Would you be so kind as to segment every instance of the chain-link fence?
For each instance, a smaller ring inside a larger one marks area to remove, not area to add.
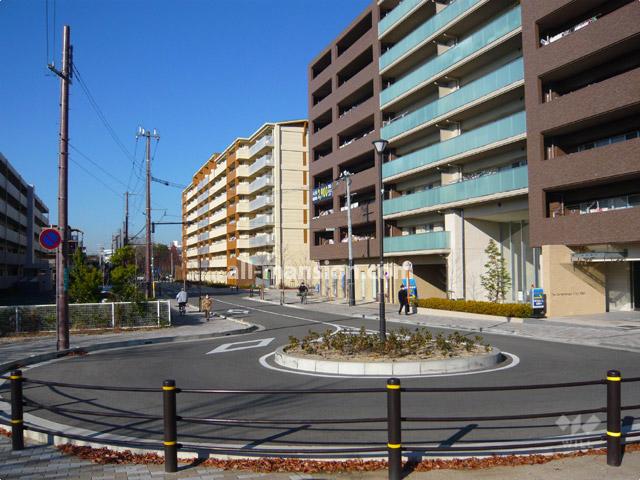
[[[171,318],[170,301],[137,302],[92,303],[86,304],[69,304],[69,312],[70,330],[77,331],[92,330],[155,327],[162,327],[171,325]],[[0,336],[26,332],[47,332],[56,330],[56,305],[21,305],[17,306],[0,306]]]

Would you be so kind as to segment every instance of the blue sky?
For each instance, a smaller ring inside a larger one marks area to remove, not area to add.
[[[249,135],[264,122],[307,118],[307,67],[310,61],[364,9],[371,0],[53,0],[0,0],[0,149],[49,207],[51,221],[57,221],[57,164],[59,117],[59,80],[48,71],[45,64],[54,60],[60,66],[62,25],[70,24],[75,64],[97,104],[127,150],[137,157],[137,172],[141,172],[144,146],[141,139],[136,146],[135,133],[139,124],[148,129],[157,128],[161,136],[154,159],[153,176],[187,185],[195,171],[213,152],[222,150],[236,137]],[[112,234],[122,225],[124,210],[123,191],[144,192],[130,158],[118,147],[92,108],[78,81],[71,86],[70,139],[69,220],[73,226],[84,230],[87,249],[93,253],[99,244],[110,247]],[[180,221],[180,190],[153,183],[153,220]],[[144,197],[140,195],[131,198],[130,233],[136,234],[144,225]],[[167,242],[180,237],[179,227],[167,226],[156,229],[156,241]]]

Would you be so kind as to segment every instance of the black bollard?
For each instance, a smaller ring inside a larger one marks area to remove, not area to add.
[[[396,378],[390,378],[387,382],[388,429],[388,476],[389,480],[400,480],[402,471],[402,457],[401,434],[401,393],[400,380]]]
[[[163,414],[164,422],[164,440],[165,472],[170,473],[177,472],[177,428],[176,405],[176,393],[177,391],[174,380],[165,380],[163,383],[163,404],[164,410]]]
[[[607,464],[610,466],[620,466],[622,458],[621,435],[621,375],[619,371],[615,370],[611,370],[607,372],[606,382],[607,384]]]
[[[24,449],[24,434],[23,411],[23,379],[21,370],[15,370],[10,374],[11,386],[11,416],[12,438],[12,450],[20,450]]]

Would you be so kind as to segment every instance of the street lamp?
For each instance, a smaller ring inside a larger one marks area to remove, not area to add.
[[[351,178],[352,174],[345,169],[340,175],[336,181],[344,181],[346,185],[346,201],[347,215],[348,237],[348,306],[355,306],[355,294],[354,271],[353,253],[352,244],[352,229],[351,206],[351,191],[350,193]]]
[[[378,155],[378,177],[380,184],[380,191],[378,208],[379,240],[379,288],[380,292],[379,313],[379,333],[381,341],[386,342],[386,327],[385,308],[384,285],[384,230],[383,210],[384,188],[382,173],[383,156],[388,146],[388,140],[380,139],[372,142]]]

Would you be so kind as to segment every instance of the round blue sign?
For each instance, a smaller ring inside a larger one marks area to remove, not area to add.
[[[49,250],[53,250],[57,248],[60,244],[62,240],[60,233],[56,229],[49,228],[42,230],[39,238],[41,246]]]

